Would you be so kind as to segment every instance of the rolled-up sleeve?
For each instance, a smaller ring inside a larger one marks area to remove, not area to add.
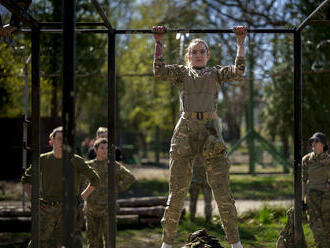
[[[217,72],[217,76],[219,84],[223,83],[221,82],[226,82],[233,81],[241,79],[243,74],[245,70],[245,57],[236,57],[235,61],[235,65],[221,66],[216,66],[215,68]]]
[[[167,65],[165,64],[163,58],[159,58],[154,60],[153,67],[153,72],[155,77],[161,80],[168,80],[175,84],[176,86],[180,86],[180,82],[181,83],[183,78],[183,74],[185,71],[185,67],[182,65],[172,64],[174,65]]]
[[[100,180],[99,176],[96,171],[84,162],[81,162],[79,166],[79,169],[80,173],[88,179],[91,185],[92,186],[96,187],[100,184]]]
[[[136,181],[135,178],[131,172],[124,166],[117,162],[116,161],[117,173],[118,173],[117,176],[118,177],[117,184],[117,191],[118,193],[122,192],[126,190]]]

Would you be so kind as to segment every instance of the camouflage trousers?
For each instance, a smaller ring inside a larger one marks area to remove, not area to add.
[[[107,235],[108,217],[107,213],[103,211],[97,212],[96,212],[88,210],[86,211],[87,221],[87,233],[88,247],[91,248],[98,248],[109,247],[106,245],[107,241]]]
[[[190,210],[190,216],[192,220],[195,218],[197,201],[198,199],[198,195],[200,190],[202,191],[204,198],[205,206],[204,210],[206,221],[209,222],[211,221],[212,211],[212,191],[209,185],[206,181],[204,182],[198,182],[192,181],[189,189],[190,199],[190,206],[189,204]]]
[[[84,216],[83,209],[80,205],[76,210],[76,217],[75,221],[76,221],[74,228],[74,247],[77,248],[82,248],[83,246],[82,229],[85,221]]]
[[[171,142],[170,155],[170,164],[169,195],[167,205],[165,209],[164,215],[161,221],[163,229],[163,242],[169,244],[173,244],[176,235],[178,222],[183,208],[184,200],[189,188],[192,176],[192,162],[199,153],[203,158],[203,163],[206,169],[208,180],[213,192],[213,194],[217,203],[221,219],[226,236],[229,243],[235,243],[239,241],[237,221],[237,213],[232,196],[229,183],[229,174],[230,162],[227,157],[220,130],[220,122],[217,120],[201,120],[180,118],[175,128]]]
[[[61,204],[54,206],[48,206],[44,209],[40,209],[40,248],[57,248],[62,247],[63,234],[63,230],[62,225],[63,225],[62,214],[62,205]],[[82,211],[79,207],[79,209],[74,209],[76,210],[76,214],[73,239],[73,247],[78,248],[83,248],[82,240],[81,229],[82,222],[78,222],[79,217],[81,219]],[[28,248],[32,248],[32,243],[30,240]]]
[[[56,205],[58,206],[50,206],[46,208],[40,210],[40,247],[43,248],[56,248],[61,247],[62,233],[62,209],[61,205]],[[30,241],[28,248],[32,248],[32,242]]]
[[[307,197],[308,214],[309,214],[310,223],[309,223],[313,233],[315,242],[318,248],[330,248],[330,191],[325,192],[313,190],[308,190]]]

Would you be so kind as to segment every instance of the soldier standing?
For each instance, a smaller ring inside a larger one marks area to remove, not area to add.
[[[199,155],[195,160],[193,164],[193,172],[191,184],[189,189],[190,199],[190,218],[193,222],[195,220],[196,208],[198,197],[198,196],[200,189],[203,193],[205,205],[204,211],[206,220],[207,223],[211,223],[212,211],[212,191],[208,183],[206,176],[206,172],[204,167],[202,158]]]
[[[106,127],[100,127],[97,129],[95,141],[96,140],[100,138],[107,138],[108,136],[108,128]],[[87,158],[88,160],[92,160],[96,158],[96,154],[94,148],[94,146],[91,146],[88,151]],[[122,161],[122,157],[121,150],[120,151],[119,147],[115,147],[115,160],[118,161]]]
[[[89,161],[88,164],[97,171],[100,177],[101,181],[99,186],[92,195],[88,198],[86,207],[85,212],[87,216],[87,231],[88,247],[93,248],[108,247],[107,243],[108,207],[108,161],[107,157],[108,153],[108,142],[106,138],[100,138],[95,141],[94,146],[95,151],[96,155],[96,159]],[[127,190],[135,181],[135,179],[131,172],[118,162],[116,160],[115,164],[117,189],[117,193]]]
[[[309,215],[309,223],[313,233],[315,242],[318,248],[330,248],[330,157],[328,153],[327,137],[322,132],[318,132],[313,134],[309,141],[313,151],[304,156],[302,160],[302,199],[304,205],[304,199],[306,194],[307,211]]]
[[[277,241],[276,248],[295,248],[294,245],[294,207],[291,207],[291,208],[287,210],[287,221],[285,227],[281,230],[279,239]],[[303,236],[303,241],[302,248],[307,248],[307,247],[304,235]]]
[[[62,179],[62,156],[63,134],[63,127],[59,127],[54,129],[50,135],[50,143],[54,149],[50,152],[46,153],[40,155],[41,196],[40,201],[40,247],[45,248],[54,248],[61,247],[62,235],[62,184],[60,183]],[[88,166],[80,156],[75,155],[72,159],[72,163],[74,167],[74,171],[75,183],[74,187],[77,197],[77,208],[95,189],[95,188],[99,183],[99,177],[92,168]],[[21,180],[26,190],[27,194],[31,197],[31,190],[32,170],[31,165],[25,172]],[[79,184],[81,177],[87,177],[90,183],[88,185],[81,193],[79,190]],[[31,241],[28,247],[32,247]]]
[[[237,54],[235,65],[224,66],[206,67],[209,56],[209,49],[207,43],[200,39],[195,39],[190,42],[186,56],[186,65],[166,65],[162,58],[163,38],[166,30],[165,26],[158,26],[153,28],[155,41],[154,72],[156,78],[171,81],[179,90],[181,116],[175,128],[171,143],[169,168],[170,166],[169,196],[164,215],[161,222],[163,227],[163,241],[162,248],[171,248],[173,245],[181,212],[192,176],[192,162],[197,154],[201,155],[205,163],[209,183],[218,206],[221,218],[228,242],[235,248],[241,248],[237,223],[237,213],[232,196],[229,183],[229,172],[230,164],[222,138],[216,110],[218,93],[222,83],[240,79],[245,70],[244,44],[247,27],[234,27],[237,40]]]

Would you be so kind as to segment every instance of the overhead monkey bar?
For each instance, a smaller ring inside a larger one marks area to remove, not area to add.
[[[152,29],[113,29],[110,31],[107,29],[75,29],[75,32],[80,33],[105,33],[112,32],[115,34],[153,34]],[[223,33],[233,33],[233,29],[167,29],[165,33],[212,33],[216,34]],[[276,33],[289,33],[294,34],[296,29],[274,29],[270,28],[268,29],[247,29],[247,33],[264,33],[262,34],[269,33],[271,34]],[[56,29],[45,28],[40,30],[41,33],[61,33],[64,31],[58,28]],[[21,29],[20,32],[31,32],[31,29]],[[62,23],[56,23],[56,25],[60,25]],[[83,26],[82,22],[79,26]],[[87,25],[91,27],[90,23]],[[50,25],[55,25],[54,23]]]

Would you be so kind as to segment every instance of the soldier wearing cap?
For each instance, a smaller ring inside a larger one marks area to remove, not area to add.
[[[45,153],[40,155],[40,179],[41,183],[40,188],[40,247],[45,248],[45,247],[54,248],[61,247],[62,235],[62,182],[62,156],[63,134],[63,127],[56,127],[50,135],[50,144],[53,148],[51,152]],[[99,183],[99,176],[92,168],[88,166],[80,156],[74,154],[71,161],[74,168],[74,187],[76,195],[76,206],[79,207],[84,200],[95,190],[95,188]],[[31,165],[25,172],[21,180],[29,196],[31,196],[32,169]],[[89,182],[88,186],[81,192],[80,192],[79,188],[82,177],[88,178]],[[32,247],[31,241],[28,247]],[[78,245],[75,243],[74,247],[78,247]],[[74,242],[80,242],[75,240]]]
[[[327,137],[322,132],[316,132],[309,140],[311,146],[313,151],[304,156],[302,160],[302,196],[303,204],[306,195],[307,210],[310,218],[309,223],[313,233],[316,244],[318,248],[330,248],[330,157],[328,153]]]

